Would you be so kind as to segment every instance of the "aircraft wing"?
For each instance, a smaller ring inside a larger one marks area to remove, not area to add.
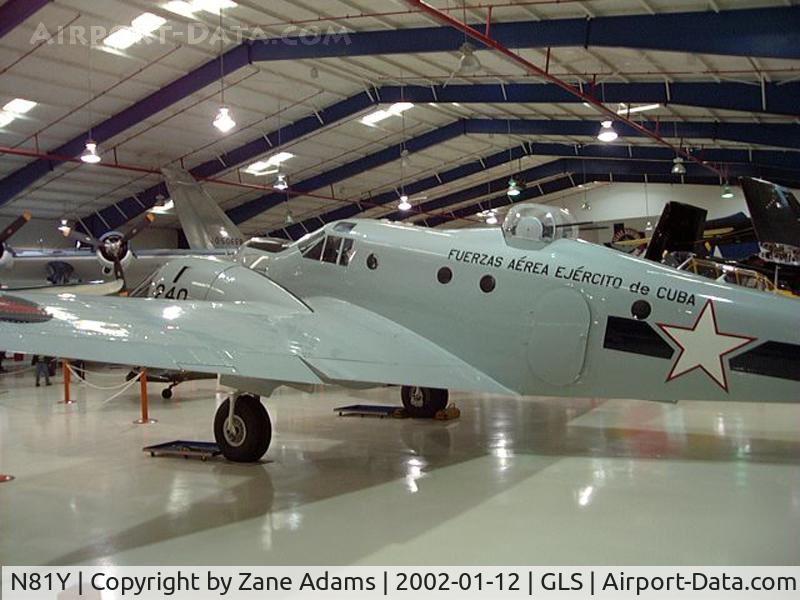
[[[335,383],[402,384],[507,394],[511,391],[423,337],[379,315],[341,301],[319,298],[312,305],[260,302],[219,303],[135,298],[86,297],[64,294],[55,297],[36,294],[0,294],[0,349],[118,364],[229,375],[257,379],[306,384]]]

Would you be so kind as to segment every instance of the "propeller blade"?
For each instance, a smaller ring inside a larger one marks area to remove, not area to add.
[[[114,261],[114,269],[115,279],[120,280],[123,282],[122,290],[120,291],[120,295],[126,296],[128,292],[127,282],[125,277],[124,270],[121,263],[121,259],[117,256]]]
[[[31,213],[26,211],[6,228],[5,228],[0,236],[0,244],[2,244],[9,240],[11,237],[31,219]]]
[[[155,216],[151,213],[147,213],[144,219],[138,223],[133,226],[128,232],[123,235],[122,242],[127,242],[131,240],[135,237],[155,221]]]

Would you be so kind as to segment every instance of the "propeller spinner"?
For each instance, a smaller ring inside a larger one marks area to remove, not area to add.
[[[85,244],[92,246],[100,262],[104,267],[112,269],[116,279],[123,281],[123,294],[127,289],[127,283],[125,277],[124,268],[133,258],[133,254],[128,243],[138,235],[155,220],[154,214],[148,213],[143,220],[135,224],[125,233],[114,231],[107,233],[98,239],[88,234],[69,229],[64,232],[65,236]]]

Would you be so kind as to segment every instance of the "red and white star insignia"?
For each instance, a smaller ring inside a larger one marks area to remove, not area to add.
[[[727,376],[723,357],[757,339],[753,337],[720,332],[718,328],[714,303],[709,298],[692,327],[685,327],[662,324],[657,324],[671,340],[680,348],[680,352],[667,378],[667,382],[700,368],[724,390],[728,391]]]

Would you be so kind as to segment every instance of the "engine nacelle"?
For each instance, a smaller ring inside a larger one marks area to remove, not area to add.
[[[11,250],[4,244],[0,244],[0,269],[12,269],[14,262],[14,256]]]
[[[114,263],[116,255],[120,257],[120,263],[123,269],[127,267],[133,259],[133,255],[128,243],[119,232],[109,232],[100,238],[101,245],[96,249],[96,255],[101,265],[104,274],[108,275],[114,272]]]

